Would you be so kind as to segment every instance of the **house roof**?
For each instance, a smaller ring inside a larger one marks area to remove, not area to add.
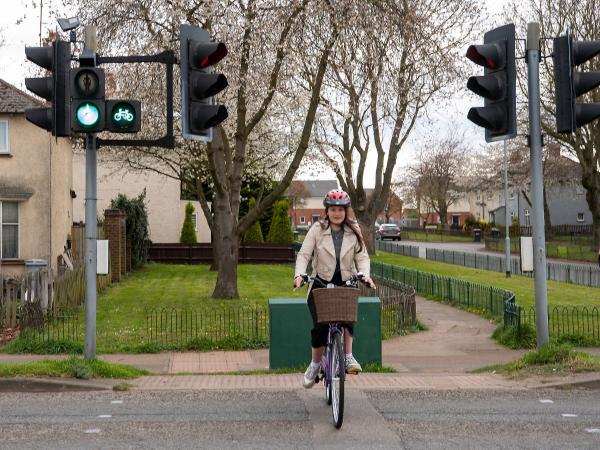
[[[293,180],[290,185],[290,190],[294,189],[298,192],[302,191],[302,186],[308,193],[308,197],[323,197],[331,190],[338,189],[338,185],[337,180]]]
[[[23,113],[26,109],[30,108],[43,107],[45,102],[38,100],[2,79],[0,79],[0,113]]]

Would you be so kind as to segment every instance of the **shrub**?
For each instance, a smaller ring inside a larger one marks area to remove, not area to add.
[[[470,230],[478,225],[478,221],[477,220],[473,215],[469,213],[465,219],[464,223],[464,227],[466,231]]]
[[[244,243],[263,243],[264,241],[263,235],[259,219],[258,221],[254,222],[246,232],[244,236]],[[252,197],[249,201],[249,210],[255,208],[256,204],[256,200]]]
[[[149,243],[148,217],[145,203],[146,189],[138,197],[131,199],[121,193],[111,201],[111,208],[121,210],[125,212],[127,216],[126,223],[126,234],[127,238],[131,244],[131,257],[132,267],[136,268],[144,265],[147,260]]]
[[[293,244],[293,234],[288,214],[288,200],[281,200],[276,203],[272,221],[267,238],[267,242],[274,243],[289,244]]]
[[[192,204],[188,202],[186,206],[185,214],[185,218],[182,227],[180,237],[180,243],[193,244],[197,243],[195,227],[192,220],[192,215],[194,211],[194,208]]]

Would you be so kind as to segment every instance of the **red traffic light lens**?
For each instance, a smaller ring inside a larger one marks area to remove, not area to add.
[[[495,45],[491,44],[486,44],[482,45],[471,45],[468,49],[466,55],[469,59],[477,64],[489,69],[495,69],[499,68],[498,64],[500,56],[498,49]]]
[[[203,68],[211,66],[217,63],[224,58],[228,54],[227,49],[225,43],[218,43],[214,45],[214,49],[211,49],[210,53],[207,54],[201,59],[199,64],[200,68]]]

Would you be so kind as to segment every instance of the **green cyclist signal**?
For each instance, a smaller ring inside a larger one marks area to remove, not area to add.
[[[79,105],[76,112],[76,120],[80,126],[86,129],[94,128],[98,124],[100,120],[100,111],[98,107],[93,103],[88,102],[84,102]]]
[[[119,128],[124,129],[132,127],[136,122],[136,111],[133,105],[129,103],[125,102],[119,102],[114,105],[111,112],[111,119],[114,124]]]

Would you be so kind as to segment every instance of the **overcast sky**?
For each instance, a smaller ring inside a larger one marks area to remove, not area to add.
[[[2,0],[2,13],[0,17],[0,30],[5,42],[0,54],[0,78],[24,90],[24,80],[33,66],[25,59],[24,46],[39,46],[40,14],[40,4],[43,4],[42,29],[50,29],[57,26],[56,17],[67,17],[75,13],[73,8],[69,11],[56,11],[62,2],[58,0]],[[470,143],[475,151],[485,146],[483,130],[466,120],[466,113],[471,106],[478,106],[481,102],[467,91],[465,79],[465,89],[459,89],[447,99],[447,103],[440,109],[434,104],[427,110],[429,120],[422,121],[413,132],[410,140],[400,153],[397,166],[399,171],[414,158],[414,150],[422,139],[434,128],[442,133],[464,133],[466,141]],[[487,0],[488,8],[492,13],[500,13],[507,0]],[[310,178],[327,176],[333,178],[333,173],[319,175],[304,167],[299,176],[305,178]],[[375,158],[371,158],[367,168],[375,169]],[[488,28],[492,28],[498,23],[490,23]],[[478,69],[474,66],[473,74],[478,74]],[[368,180],[365,185],[369,186]]]

